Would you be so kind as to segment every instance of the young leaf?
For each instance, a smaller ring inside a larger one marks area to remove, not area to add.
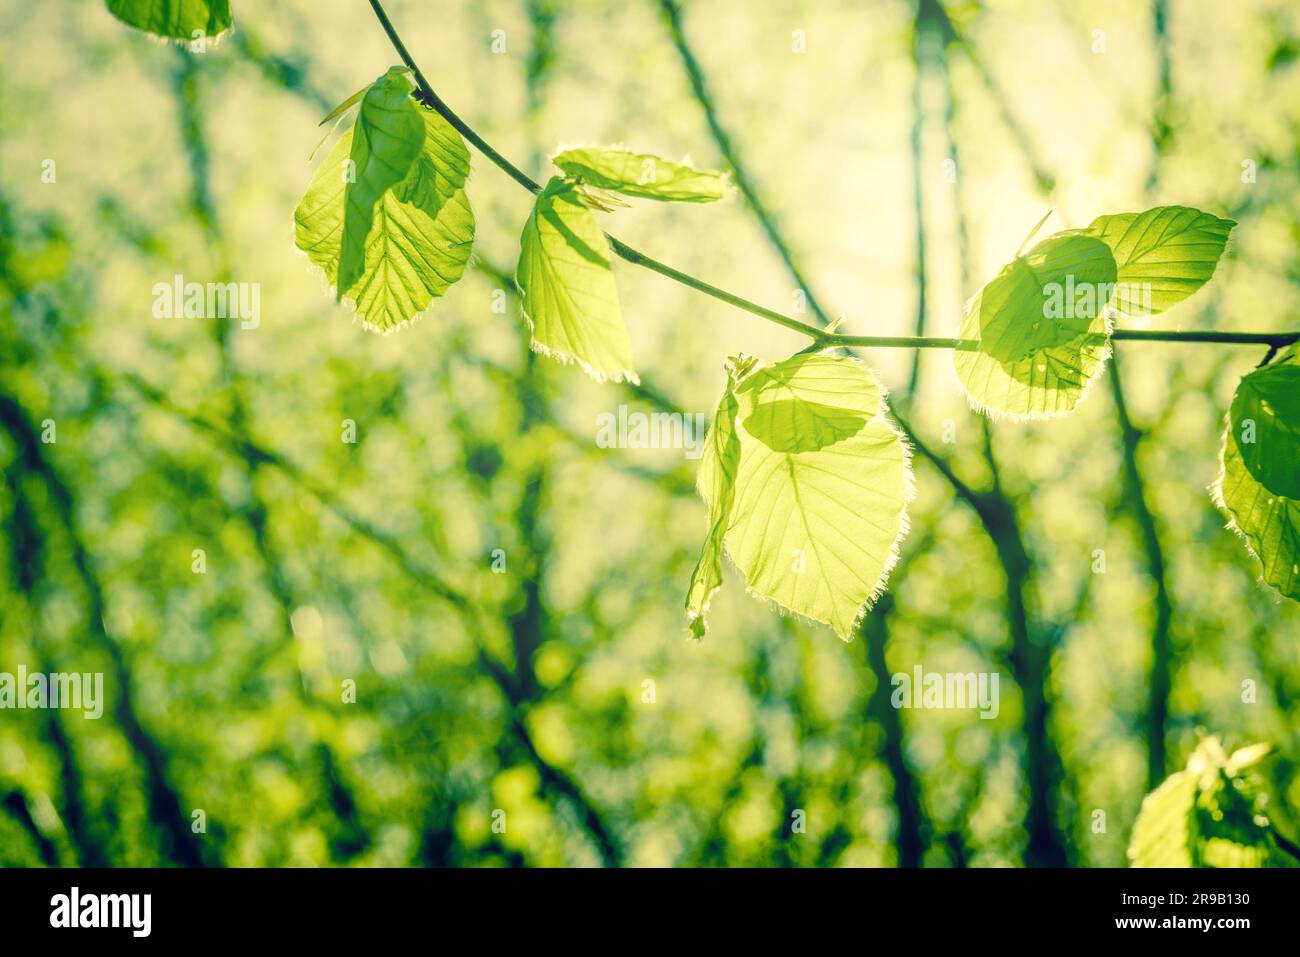
[[[567,149],[552,158],[553,163],[566,174],[592,186],[646,199],[683,202],[712,202],[724,197],[726,190],[726,175],[717,171],[697,169],[683,163],[674,163],[653,155],[633,153],[618,147]]]
[[[1199,742],[1184,770],[1175,772],[1143,800],[1127,851],[1132,867],[1261,867],[1269,863],[1273,853],[1267,819],[1262,813],[1264,804],[1254,776],[1243,773],[1269,751],[1266,745],[1252,745],[1227,755],[1217,738],[1207,736]]]
[[[521,235],[521,252],[515,276],[522,293],[523,311],[532,331],[532,348],[562,362],[575,362],[597,381],[639,381],[632,368],[630,338],[622,318],[606,239],[592,212],[583,203],[574,184],[554,176],[538,197]]]
[[[474,216],[463,187],[469,174],[469,154],[458,133],[435,112],[418,110],[424,127],[423,146],[403,180],[384,192],[374,207],[374,221],[365,240],[361,275],[350,285],[340,289],[352,302],[366,327],[387,332],[413,319],[461,277],[469,257],[474,236]],[[337,287],[345,214],[345,200],[354,132],[351,128],[340,138],[327,158],[321,163],[295,213],[295,244],[322,269],[329,281]]]
[[[977,409],[1016,418],[1042,418],[1063,415],[1074,409],[1095,379],[1109,353],[1108,305],[1116,279],[1116,263],[1106,243],[1073,231],[1048,238],[1008,265],[969,302],[959,337],[975,344],[954,350],[954,366],[969,399]]]
[[[724,538],[726,552],[746,577],[750,591],[802,616],[829,624],[842,639],[851,639],[853,627],[883,589],[907,529],[906,509],[913,490],[907,448],[885,415],[883,392],[873,373],[850,358],[801,354],[754,373],[737,384],[735,432],[740,444]],[[713,491],[702,483],[701,490],[708,497]]]
[[[1120,311],[1132,315],[1161,313],[1190,296],[1212,277],[1235,221],[1220,218],[1196,209],[1182,206],[1161,206],[1139,213],[1128,213],[1097,217],[1086,231],[1107,243],[1117,263]]]
[[[363,98],[370,88],[369,86],[364,86],[346,99],[337,105],[319,122],[318,126],[324,126],[339,117]]]
[[[375,206],[387,192],[404,180],[423,147],[425,128],[420,109],[410,95],[412,87],[404,69],[394,67],[372,84],[363,96],[359,113],[352,131],[350,158],[355,181],[345,184],[345,207],[336,296],[341,299],[361,275],[364,267],[366,239],[374,224]]]
[[[107,9],[121,21],[140,30],[159,36],[188,42],[197,38],[196,33],[210,40],[218,37],[232,26],[233,19],[229,0],[107,0]]]
[[[979,318],[981,350],[1001,362],[1013,363],[1050,348],[1064,345],[1087,335],[1094,321],[1103,315],[1116,274],[1116,265],[1108,247],[1098,240],[1077,234],[1053,236],[1034,246],[1029,253],[1014,260],[983,288]]]
[[[701,495],[709,505],[709,529],[689,585],[686,603],[692,636],[703,639],[707,627],[705,619],[712,594],[723,582],[722,562],[724,534],[728,525],[734,493],[734,484],[740,456],[740,442],[736,430],[738,403],[735,392],[736,380],[743,376],[753,361],[741,356],[729,362],[727,370],[728,381],[724,394],[717,407],[697,473],[697,486]]]
[[[1220,478],[1213,491],[1216,503],[1229,517],[1228,526],[1242,537],[1249,553],[1260,561],[1263,580],[1287,597],[1300,602],[1300,501],[1275,494],[1257,481],[1246,466],[1235,441],[1225,435]]]
[[[759,368],[746,380],[739,391],[750,399],[744,424],[748,434],[778,452],[815,451],[857,434],[867,422],[881,411],[882,393],[878,383],[858,366],[824,355],[798,356],[774,365]]]
[[[1131,866],[1145,868],[1192,867],[1196,835],[1196,823],[1194,808],[1197,790],[1197,775],[1183,769],[1171,775],[1155,790],[1144,797],[1132,833],[1127,853]]]
[[[1282,493],[1295,487],[1296,444],[1295,396],[1284,393],[1289,383],[1293,388],[1300,368],[1300,353],[1292,351],[1281,361],[1245,376],[1234,397],[1223,441],[1220,476],[1211,492],[1216,503],[1228,516],[1228,526],[1242,536],[1248,552],[1261,562],[1263,580],[1287,597],[1300,601],[1300,498]]]
[[[1269,491],[1290,499],[1300,499],[1300,363],[1281,362],[1259,369],[1243,378],[1236,391],[1230,410],[1233,437],[1246,467],[1254,478]]]

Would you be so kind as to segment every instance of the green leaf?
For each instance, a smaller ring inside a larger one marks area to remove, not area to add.
[[[1289,598],[1300,601],[1300,498],[1281,494],[1261,481],[1262,475],[1282,489],[1291,489],[1296,473],[1286,473],[1288,461],[1294,471],[1297,453],[1294,444],[1294,396],[1279,396],[1277,391],[1296,381],[1293,374],[1300,369],[1300,353],[1291,352],[1284,360],[1244,377],[1231,406],[1221,454],[1221,472],[1212,492],[1215,502],[1228,516],[1228,526],[1243,538],[1248,552],[1260,561],[1263,580]],[[1247,428],[1246,419],[1254,420],[1254,434]],[[1254,460],[1254,469],[1242,449]],[[1267,403],[1271,411],[1262,411]],[[1254,443],[1242,439],[1255,438]]]
[[[404,180],[423,148],[425,128],[420,109],[410,95],[412,87],[404,69],[394,67],[372,84],[363,96],[357,120],[353,128],[350,155],[356,181],[345,184],[345,210],[336,295],[340,299],[361,275],[365,264],[366,240],[374,224],[375,206],[387,192]]]
[[[747,433],[778,452],[815,451],[857,434],[867,422],[881,411],[883,396],[878,383],[859,366],[823,355],[797,357],[775,365],[760,368],[745,380],[739,391],[750,400],[744,423]]]
[[[1097,217],[1086,232],[1106,242],[1113,252],[1117,265],[1119,290],[1117,298],[1119,310],[1127,315],[1147,315],[1163,312],[1193,294],[1212,277],[1235,222],[1185,206],[1161,206],[1139,213],[1128,213]]]
[[[1242,747],[1236,750],[1229,756],[1224,766],[1229,776],[1235,776],[1244,770],[1254,766],[1266,757],[1272,750],[1271,744],[1264,742]]]
[[[1194,811],[1197,788],[1197,776],[1189,771],[1183,770],[1170,775],[1158,788],[1143,799],[1132,833],[1127,853],[1131,866],[1146,868],[1175,867],[1192,867],[1196,833],[1196,823]]]
[[[1095,320],[1103,315],[1116,274],[1115,262],[1108,247],[1098,240],[1076,234],[1050,237],[1005,267],[982,291],[979,317],[981,349],[999,361],[1012,363],[1053,347],[1064,345],[1086,335]]]
[[[196,31],[208,39],[214,39],[232,27],[233,19],[229,0],[107,0],[107,9],[121,21],[140,30],[159,36],[188,42],[195,39]]]
[[[1214,491],[1215,502],[1229,515],[1229,527],[1243,538],[1248,552],[1260,561],[1263,580],[1287,597],[1300,601],[1300,501],[1278,495],[1268,490],[1253,477],[1243,461],[1236,442],[1225,436],[1222,454],[1222,470]]]
[[[355,128],[346,131],[317,170],[295,213],[295,244],[322,269],[328,281],[350,299],[365,327],[387,332],[413,319],[461,277],[470,256],[475,228],[473,213],[463,187],[469,174],[469,154],[458,133],[436,113],[416,108],[424,129],[422,148],[402,179],[375,202],[373,222],[365,239],[361,272],[352,284],[341,287],[338,278],[345,219],[345,197]]]
[[[913,490],[907,448],[885,415],[884,394],[873,372],[849,358],[802,354],[754,372],[736,386],[735,434],[740,443],[729,509],[716,509],[716,488],[728,489],[721,463],[702,470],[701,491],[710,503],[711,521],[725,520],[725,551],[745,576],[750,591],[806,618],[829,624],[840,637],[848,641],[855,625],[883,589],[907,529],[906,509]]]
[[[735,391],[736,382],[752,365],[752,360],[742,357],[728,363],[726,389],[715,413],[697,474],[697,486],[702,496],[709,505],[709,529],[689,585],[686,603],[692,636],[703,639],[706,629],[706,618],[712,593],[723,583],[722,559],[724,551],[723,538],[729,521],[734,494],[734,484],[740,457],[740,440],[735,426],[739,405]]]
[[[1300,350],[1291,348],[1277,361],[1244,377],[1232,401],[1221,453],[1221,471],[1212,493],[1216,504],[1228,514],[1228,526],[1243,538],[1248,552],[1260,561],[1263,580],[1287,597],[1300,601],[1300,496],[1294,495],[1297,484],[1297,461],[1300,456],[1296,433],[1300,432],[1300,397],[1293,391],[1300,387]]]
[[[532,331],[532,349],[563,362],[575,362],[597,381],[639,381],[632,368],[630,338],[620,310],[607,241],[591,210],[583,203],[575,185],[554,176],[538,197],[523,230],[516,278],[522,294],[523,311]]]
[[[318,125],[323,126],[339,117],[363,98],[371,87],[368,85],[358,90],[331,110],[326,116],[322,118]]]
[[[589,147],[565,150],[552,158],[553,163],[566,174],[592,186],[632,196],[655,200],[699,203],[716,201],[726,196],[726,175],[717,171],[697,169],[685,163],[674,163],[653,155],[634,153],[619,147]]]
[[[1042,418],[1063,415],[1073,410],[1089,389],[1109,353],[1107,306],[1114,289],[1116,266],[1108,246],[1099,240],[1074,231],[1047,238],[1005,267],[969,302],[959,337],[972,343],[954,350],[954,366],[969,399],[977,409],[1016,418]]]
[[[1244,844],[1230,839],[1217,837],[1207,837],[1200,849],[1200,858],[1201,866],[1218,868],[1258,868],[1269,866],[1271,853],[1270,847],[1262,841],[1254,844]]]
[[[1252,745],[1227,755],[1216,737],[1204,737],[1190,756],[1186,768],[1171,775],[1143,800],[1127,853],[1133,867],[1258,867],[1268,865],[1273,854],[1268,820],[1263,813],[1264,801],[1255,778],[1245,772],[1267,754],[1268,745]]]
[[[1290,499],[1300,499],[1300,363],[1281,362],[1256,370],[1241,380],[1231,405],[1230,414],[1233,438],[1243,461],[1252,476],[1268,491]]]

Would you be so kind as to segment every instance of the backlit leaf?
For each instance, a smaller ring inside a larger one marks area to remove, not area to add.
[[[703,638],[706,628],[706,616],[712,594],[723,582],[722,560],[724,552],[723,538],[729,521],[734,492],[734,484],[740,456],[740,441],[736,429],[738,402],[735,392],[736,381],[752,364],[751,360],[741,358],[729,362],[727,387],[715,413],[697,473],[697,485],[703,498],[709,503],[709,529],[689,585],[686,605],[693,637]]]
[[[1127,854],[1133,867],[1260,867],[1269,864],[1273,851],[1257,781],[1247,770],[1267,753],[1268,745],[1250,745],[1228,755],[1216,737],[1204,737],[1190,756],[1186,768],[1173,774],[1144,799],[1135,822]]]
[[[1127,315],[1144,315],[1161,313],[1192,295],[1212,277],[1235,222],[1185,206],[1160,206],[1138,213],[1126,213],[1099,217],[1089,225],[1087,232],[1107,243],[1116,259],[1118,291],[1116,299],[1118,310]]]
[[[361,272],[355,281],[341,290],[367,327],[387,332],[413,319],[461,277],[470,255],[474,234],[474,218],[464,187],[469,171],[469,155],[458,133],[436,113],[415,107],[425,129],[420,153],[410,165],[403,180],[384,192],[374,207],[373,222],[365,238]],[[345,214],[345,197],[354,130],[345,131],[316,172],[295,213],[295,244],[318,266],[337,289]]]
[[[1261,368],[1244,377],[1238,387],[1230,409],[1233,438],[1244,463],[1253,477],[1270,492],[1292,499],[1300,499],[1300,363],[1280,362]]]
[[[1229,527],[1241,535],[1250,554],[1260,560],[1263,580],[1289,598],[1300,601],[1300,498],[1284,495],[1265,485],[1258,476],[1262,474],[1284,489],[1291,488],[1296,476],[1286,471],[1287,463],[1296,461],[1294,442],[1293,396],[1278,396],[1278,391],[1294,380],[1294,371],[1300,371],[1300,355],[1293,351],[1282,360],[1244,378],[1233,401],[1221,453],[1221,473],[1212,493],[1216,502],[1227,514]],[[1272,415],[1265,415],[1261,406],[1270,403],[1270,397],[1277,402]],[[1256,461],[1252,470],[1243,449]],[[1247,429],[1247,418],[1254,422],[1253,430]],[[1245,437],[1255,438],[1255,442],[1243,441]],[[1270,419],[1279,420],[1265,426]]]
[[[208,39],[214,39],[232,27],[232,14],[229,0],[107,0],[107,8],[117,18],[130,26],[158,36],[187,41],[196,40],[196,33]]]
[[[741,385],[740,392],[751,399],[744,424],[748,433],[779,452],[814,451],[858,433],[866,422],[881,412],[882,392],[878,383],[858,366],[827,355],[808,355],[758,369]]]
[[[1127,853],[1132,866],[1148,868],[1193,866],[1193,853],[1196,831],[1194,808],[1197,789],[1197,776],[1184,769],[1171,775],[1158,788],[1143,799],[1132,833]]]
[[[1107,307],[1116,277],[1115,262],[1105,242],[1075,232],[1050,237],[1008,265],[969,302],[959,338],[973,343],[954,350],[954,363],[959,379],[976,409],[1017,418],[1057,417],[1073,410],[1098,375],[1109,352]]]
[[[726,552],[745,576],[750,591],[806,618],[829,624],[842,639],[849,640],[855,623],[883,589],[907,529],[906,507],[913,493],[908,452],[898,432],[887,419],[881,389],[873,373],[852,359],[820,355],[799,355],[753,373],[737,385],[736,434],[739,440],[739,457],[724,538]],[[712,481],[700,485],[706,498],[712,494]]]
[[[352,129],[350,156],[355,181],[345,184],[345,209],[337,286],[338,298],[356,282],[364,267],[366,239],[374,224],[375,206],[388,191],[404,180],[423,147],[425,128],[420,109],[410,95],[412,86],[403,69],[394,67],[372,84],[363,97],[356,122]]]
[[[650,154],[639,154],[615,147],[588,147],[565,150],[553,157],[553,163],[566,174],[592,186],[633,196],[662,201],[695,202],[710,202],[722,199],[726,192],[726,175],[717,171],[697,169],[685,163],[675,163]]]
[[[583,203],[575,185],[555,176],[538,196],[521,236],[521,248],[516,277],[522,294],[523,311],[532,331],[532,348],[562,362],[575,362],[597,381],[639,381],[632,368],[630,338],[622,317],[610,261],[610,250],[606,238],[590,209]]]
[[[1229,515],[1229,527],[1241,535],[1250,554],[1260,561],[1263,580],[1287,597],[1300,601],[1300,501],[1278,495],[1265,488],[1252,476],[1242,459],[1236,443],[1225,435],[1222,457],[1222,472],[1215,490],[1216,503]]]

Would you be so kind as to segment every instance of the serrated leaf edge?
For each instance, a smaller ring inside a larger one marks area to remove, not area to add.
[[[292,215],[289,220],[290,244],[297,256],[308,264],[309,271],[319,276],[326,294],[336,307],[341,304],[345,305],[354,323],[362,328],[365,332],[385,337],[413,325],[432,311],[443,296],[433,296],[426,307],[402,321],[386,327],[370,322],[359,313],[355,297],[345,292],[342,297],[337,297],[337,283],[330,280],[325,270],[296,244],[296,221]],[[464,184],[456,192],[465,194],[465,201],[473,216],[467,190],[469,179],[468,175]],[[472,266],[475,254],[472,249],[466,264],[466,271]],[[406,206],[412,205],[398,200],[394,196],[394,201]],[[477,241],[477,228],[473,242]]]
[[[1239,524],[1236,513],[1228,506],[1223,494],[1223,485],[1226,479],[1226,443],[1233,440],[1230,414],[1225,414],[1225,426],[1221,434],[1221,441],[1219,455],[1219,473],[1215,480],[1208,488],[1211,499],[1216,508],[1226,517],[1225,528],[1237,536],[1247,553],[1256,564],[1258,569],[1255,581],[1280,604],[1290,597],[1264,578],[1264,564],[1263,559],[1254,548],[1249,536]],[[1278,498],[1287,498],[1273,493]],[[1257,481],[1252,474],[1251,481]]]
[[[836,634],[843,642],[850,643],[862,622],[888,588],[889,577],[901,558],[902,543],[910,532],[909,508],[916,496],[916,485],[912,466],[913,448],[906,436],[888,416],[888,391],[875,369],[858,360],[854,360],[871,376],[880,392],[880,407],[876,414],[865,422],[862,428],[877,422],[883,422],[899,441],[902,452],[903,482],[903,500],[899,513],[899,529],[891,545],[885,563],[873,588],[857,611],[848,631],[847,637]],[[757,591],[749,585],[747,576],[731,555],[724,532],[722,553],[745,583],[745,594],[766,606],[775,608],[779,615],[792,618],[805,624],[829,627],[835,631],[830,622],[808,616],[782,605],[774,598]]]

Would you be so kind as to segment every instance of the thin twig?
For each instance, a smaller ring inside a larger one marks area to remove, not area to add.
[[[191,425],[246,461],[268,464],[305,493],[311,495],[352,530],[385,553],[415,586],[450,606],[459,615],[477,651],[479,664],[491,677],[514,709],[518,693],[508,674],[488,653],[471,597],[410,556],[397,538],[352,510],[339,495],[276,450],[235,434],[228,426],[177,405],[165,392],[138,375],[126,374],[121,378],[150,404]],[[583,826],[589,830],[605,863],[613,866],[621,862],[622,846],[610,836],[614,833],[580,784],[564,770],[545,761],[528,735],[525,723],[511,716],[511,727],[541,779],[568,799]]]
[[[923,172],[923,137],[925,122],[923,90],[928,65],[922,51],[930,32],[926,15],[926,5],[918,3],[912,30],[911,46],[913,70],[912,101],[912,119],[910,141],[912,176],[915,264],[913,276],[916,290],[916,313],[914,333],[918,338],[926,335],[928,315],[927,294],[928,284],[925,215],[925,186]],[[923,352],[917,349],[912,356],[907,391],[909,397],[916,394],[920,377]]]
[[[776,220],[763,201],[731,137],[721,121],[702,70],[684,34],[679,4],[672,0],[659,0],[675,46],[682,61],[695,97],[700,105],[715,143],[731,172],[734,183],[750,207],[773,248],[804,295],[808,306],[822,325],[828,325],[832,318],[814,293],[776,224]]]
[[[1172,633],[1174,608],[1168,585],[1165,559],[1156,518],[1148,499],[1148,493],[1138,462],[1138,448],[1143,435],[1130,418],[1121,379],[1118,359],[1113,356],[1110,383],[1120,432],[1126,503],[1138,526],[1147,567],[1154,588],[1151,632],[1152,638],[1152,667],[1147,710],[1148,790],[1154,790],[1166,776],[1166,758],[1165,739],[1172,682],[1173,644]]]
[[[1300,341],[1300,331],[1271,333],[1254,332],[1185,331],[1117,329],[1110,335],[1114,341],[1264,345],[1275,348],[1284,347]],[[824,333],[817,338],[826,346],[848,346],[951,349],[973,351],[979,348],[980,340],[954,338],[902,336],[897,337],[879,336],[861,336]]]
[[[1270,826],[1268,831],[1278,848],[1297,860],[1300,861],[1300,847],[1299,847],[1279,832],[1276,827]]]
[[[629,262],[643,267],[756,316],[806,335],[822,348],[848,346],[973,349],[979,347],[977,341],[914,336],[901,337],[852,336],[825,332],[818,327],[767,308],[668,265],[636,249],[607,233],[607,238],[614,253]],[[541,191],[540,185],[491,146],[447,105],[434,91],[404,45],[384,10],[380,0],[368,0],[396,51],[415,79],[418,99],[445,119],[487,158],[523,187],[535,194]],[[1170,332],[1154,330],[1114,330],[1113,340],[1263,344],[1284,346],[1300,341],[1300,331],[1279,333]]]

